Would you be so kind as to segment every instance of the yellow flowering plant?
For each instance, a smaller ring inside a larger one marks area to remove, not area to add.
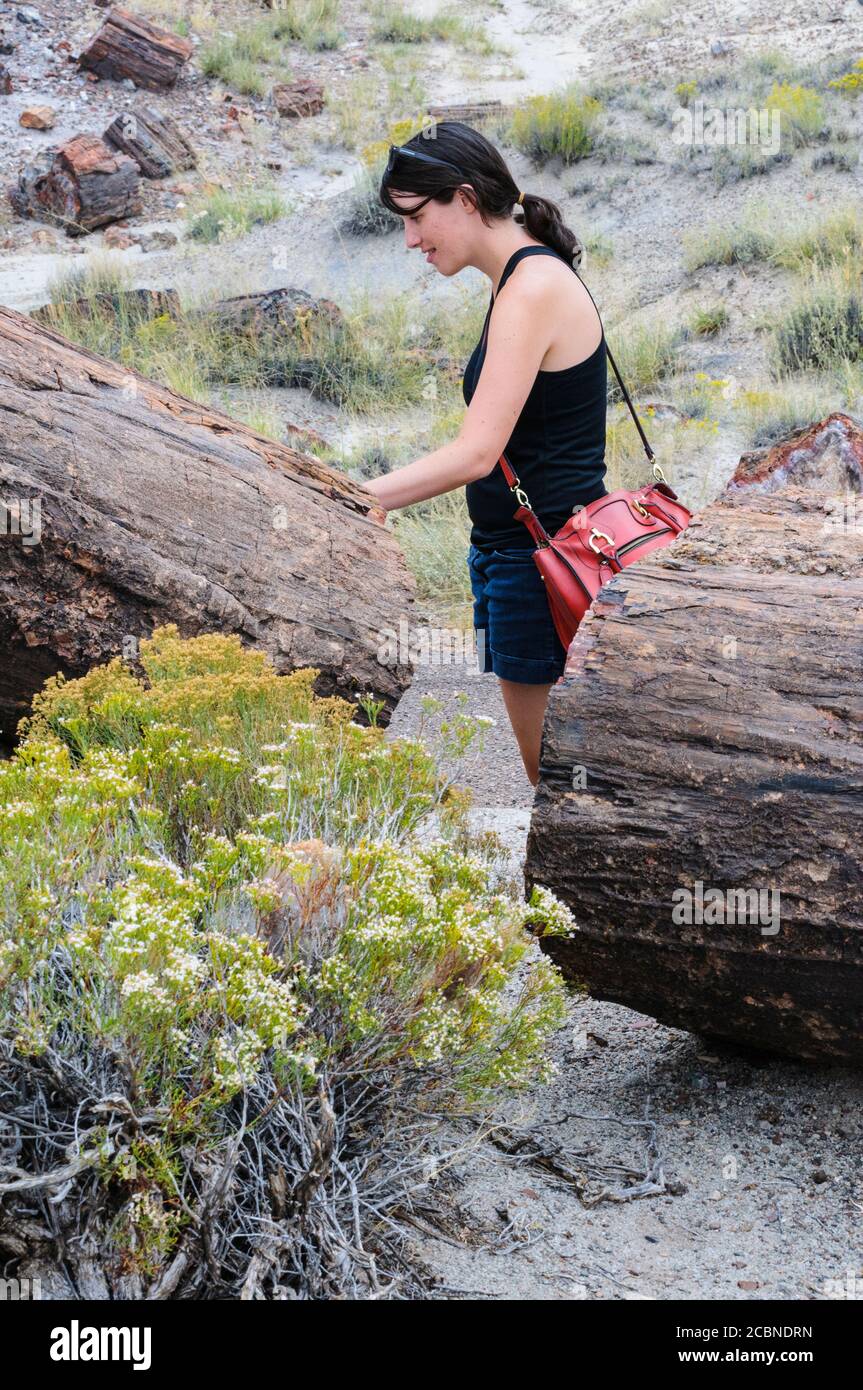
[[[48,1127],[26,1127],[17,1165],[47,1187],[72,1164],[75,1194],[57,1210],[71,1249],[85,1228],[113,1288],[130,1278],[143,1296],[163,1278],[181,1243],[188,1257],[183,1293],[237,1296],[251,1276],[307,1289],[297,1230],[313,1214],[322,1248],[355,1213],[349,1185],[328,1182],[337,1169],[376,1183],[375,1211],[404,1199],[402,1158],[419,1116],[489,1107],[499,1095],[552,1076],[547,1043],[564,1019],[564,990],[556,968],[532,946],[532,936],[573,929],[567,908],[542,888],[525,904],[502,875],[496,836],[472,836],[465,821],[470,798],[440,775],[424,739],[389,738],[377,722],[380,704],[368,695],[361,704],[372,723],[356,723],[357,703],[314,694],[315,669],[278,676],[266,656],[219,635],[184,640],[169,626],[140,645],[140,678],[117,659],[77,680],[52,679],[35,700],[16,753],[0,769],[0,1105],[13,1117],[35,1092]],[[278,1255],[262,1265],[260,1214],[276,1183],[304,1192],[303,1202],[280,1199]],[[329,1293],[357,1292],[369,1270],[359,1255],[329,1269]],[[450,733],[457,750],[471,742],[471,718],[459,705]],[[315,1143],[323,1155],[314,1182],[307,1168]],[[424,832],[431,811],[440,812],[436,836]]]

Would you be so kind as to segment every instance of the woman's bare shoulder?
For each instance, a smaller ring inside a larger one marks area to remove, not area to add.
[[[549,340],[543,370],[558,370],[571,365],[573,351],[577,352],[577,360],[581,360],[597,347],[602,333],[601,321],[592,297],[574,268],[556,254],[526,256],[517,264],[508,282],[516,285],[515,294],[532,305],[536,313],[549,324]]]

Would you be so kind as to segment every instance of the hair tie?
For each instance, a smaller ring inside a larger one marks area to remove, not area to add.
[[[523,191],[521,191],[518,196],[517,203],[523,204],[525,195]]]

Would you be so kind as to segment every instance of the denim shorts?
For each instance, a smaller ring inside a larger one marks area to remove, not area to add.
[[[480,673],[492,673],[510,681],[534,684],[555,683],[563,673],[567,654],[554,625],[543,581],[533,557],[535,547],[482,551],[471,544],[467,557],[473,598],[473,620]]]

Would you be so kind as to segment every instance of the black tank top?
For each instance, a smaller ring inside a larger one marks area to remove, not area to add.
[[[605,331],[592,355],[568,368],[555,371],[539,371],[504,451],[536,513],[550,535],[560,529],[574,508],[604,495],[607,383]],[[518,505],[498,462],[489,475],[466,485],[466,502],[472,525],[469,541],[482,550],[529,547],[534,543],[524,523],[512,517]],[[485,338],[495,297],[493,293],[482,334],[464,370],[463,397],[468,405],[476,389],[485,355]],[[530,246],[518,248],[505,265],[498,288],[498,294],[520,259],[533,254],[559,255],[550,247]]]

